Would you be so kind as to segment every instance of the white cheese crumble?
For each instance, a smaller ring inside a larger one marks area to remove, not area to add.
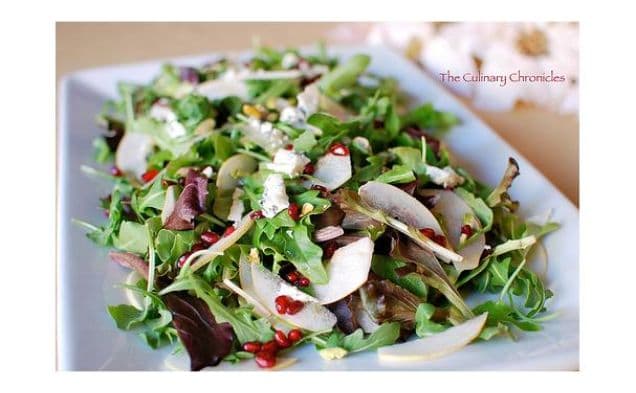
[[[297,106],[303,113],[307,117],[314,113],[318,110],[320,98],[320,92],[317,85],[314,83],[305,87],[305,89],[301,93],[297,95],[298,104]]]
[[[446,188],[451,188],[461,184],[464,182],[464,179],[454,171],[452,167],[448,166],[441,169],[436,167],[426,165],[426,175],[430,178],[432,182],[436,184],[441,185]]]
[[[299,128],[307,128],[306,119],[317,111],[318,112],[321,94],[316,84],[309,84],[301,93],[297,95],[297,99],[298,103],[296,107],[286,107],[281,113],[280,120],[293,126]]]
[[[285,185],[281,174],[270,174],[266,179],[264,183],[264,190],[261,202],[262,211],[264,216],[268,218],[272,218],[281,211],[289,207],[289,201],[286,192]]]
[[[300,59],[299,58],[295,53],[291,52],[288,52],[283,55],[283,57],[281,61],[281,66],[285,69],[289,69],[295,67],[298,63]]]
[[[244,211],[244,206],[243,202],[240,198],[244,195],[244,191],[240,188],[236,188],[233,193],[232,198],[232,204],[228,216],[228,220],[232,221],[235,223],[241,221]]]
[[[166,101],[159,101],[152,105],[152,106],[149,114],[151,118],[166,124],[166,130],[170,137],[175,138],[182,136],[184,136],[187,132],[185,128],[178,120],[176,115],[168,105]]]
[[[273,163],[266,164],[266,168],[276,172],[283,173],[289,176],[294,177],[299,176],[303,171],[305,167],[310,161],[304,154],[295,152],[281,147],[276,153],[273,160]]]
[[[257,144],[269,152],[275,152],[281,147],[289,143],[287,136],[281,131],[275,128],[271,122],[262,122],[259,120],[254,118],[250,118],[247,125],[244,129],[245,135],[249,140]]]
[[[211,178],[212,177],[214,172],[212,167],[210,166],[208,166],[202,170],[201,173],[207,177],[207,178]]]

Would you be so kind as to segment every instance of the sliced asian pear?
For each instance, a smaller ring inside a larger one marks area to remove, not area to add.
[[[162,224],[165,224],[168,219],[174,210],[177,197],[176,194],[175,186],[171,185],[166,189],[166,192],[163,207],[161,213],[161,218]]]
[[[198,94],[200,94],[211,100],[219,99],[228,96],[236,96],[242,99],[247,100],[249,95],[247,87],[244,81],[240,80],[234,80],[216,79],[214,80],[207,81],[198,85],[196,89]]]
[[[147,169],[147,156],[152,152],[153,146],[153,142],[152,137],[146,134],[138,132],[126,132],[122,138],[118,146],[115,157],[116,166],[123,172],[132,173],[138,180]]]
[[[136,308],[140,310],[144,310],[144,296],[138,292],[128,288],[125,289],[125,294],[129,304]],[[124,284],[134,287],[139,280],[143,277],[134,270],[132,270],[127,277]]]
[[[422,190],[421,195],[434,198],[435,204],[431,211],[435,214],[440,217],[445,227],[445,231],[447,238],[455,249],[457,253],[463,257],[463,261],[454,262],[455,268],[460,272],[476,268],[479,264],[480,258],[485,246],[485,237],[482,232],[460,247],[461,229],[463,225],[470,225],[474,233],[481,230],[481,224],[473,211],[466,202],[452,191],[446,190]]]
[[[190,270],[194,272],[204,266],[211,261],[218,255],[222,255],[225,250],[233,245],[245,235],[250,230],[254,223],[254,220],[247,213],[235,227],[234,231],[228,235],[222,237],[215,243],[207,249],[195,252],[186,259],[185,264],[190,264]],[[182,270],[186,271],[187,269]]]
[[[252,263],[245,257],[241,256],[239,263],[239,277],[241,289],[247,296],[244,297],[247,301],[254,305],[254,310],[258,316],[267,318],[274,328],[287,332],[294,328],[293,326],[274,315],[264,305],[262,300],[256,295],[253,284],[251,267]],[[238,291],[239,296],[243,296]]]
[[[330,191],[339,187],[348,181],[352,176],[351,159],[349,155],[337,155],[332,153],[328,153],[317,161],[313,175],[313,179],[304,183],[306,186],[315,185],[319,185],[324,187]]]
[[[253,294],[244,290],[229,279],[224,279],[223,282],[225,286],[233,292],[240,296],[253,306],[256,314],[262,317],[268,318],[272,315]]]
[[[371,181],[360,187],[358,193],[361,199],[370,206],[380,210],[400,221],[416,229],[431,228],[437,233],[443,233],[440,225],[434,215],[422,203],[406,192],[395,186],[389,184],[373,181]]]
[[[254,158],[244,154],[236,154],[226,160],[221,166],[218,173],[216,182],[217,190],[216,198],[214,199],[213,210],[215,215],[223,219],[227,219],[233,201],[232,196],[235,189],[239,183],[239,178],[251,174],[257,169],[258,163]]]
[[[336,250],[326,267],[329,280],[326,284],[318,285],[313,285],[315,295],[321,304],[329,304],[338,301],[356,290],[367,280],[371,264],[374,247],[373,241],[369,237],[364,237],[360,239]]]
[[[385,360],[403,361],[408,360],[432,360],[452,353],[466,346],[478,336],[485,324],[488,313],[484,313],[463,323],[431,336],[399,344],[379,348],[377,352],[380,359]]]
[[[297,327],[316,332],[328,330],[332,329],[337,321],[336,316],[323,306],[314,298],[299,290],[259,264],[251,264],[252,276],[255,293],[263,303],[268,310],[285,321]],[[276,311],[275,299],[279,296],[288,296],[294,300],[298,300],[304,303],[303,307],[300,311],[293,315],[285,314],[278,314]]]

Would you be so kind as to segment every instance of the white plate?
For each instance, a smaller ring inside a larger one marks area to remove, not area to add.
[[[521,202],[521,212],[525,217],[542,216],[551,210],[553,219],[561,223],[562,228],[547,237],[544,243],[549,255],[548,286],[555,293],[549,304],[550,311],[559,313],[559,317],[547,323],[541,332],[521,334],[516,342],[504,339],[476,343],[459,352],[435,361],[390,363],[380,362],[374,352],[355,354],[342,360],[325,361],[309,346],[290,354],[299,360],[289,369],[300,370],[402,370],[553,369],[579,369],[579,267],[578,263],[579,229],[578,210],[542,175],[525,159],[433,80],[400,56],[386,49],[377,47],[334,47],[330,53],[345,58],[356,53],[366,53],[372,56],[371,70],[379,74],[396,77],[402,87],[419,102],[432,101],[437,108],[450,111],[461,118],[463,124],[452,129],[445,139],[460,163],[485,182],[496,184],[504,170],[509,156],[516,157],[521,169],[521,175],[514,183],[510,194]],[[158,370],[187,366],[187,359],[181,357],[166,363],[171,349],[153,351],[145,346],[136,334],[118,330],[106,312],[107,304],[126,302],[122,291],[113,286],[125,279],[126,271],[108,260],[106,250],[99,249],[85,237],[84,230],[71,223],[72,217],[98,223],[103,221],[102,212],[97,208],[98,198],[109,193],[110,184],[87,176],[80,171],[81,164],[93,165],[91,141],[100,131],[95,124],[95,117],[105,100],[116,96],[117,81],[147,82],[158,72],[161,64],[167,61],[183,65],[199,65],[219,55],[207,55],[88,70],[68,75],[62,82],[60,93],[59,161],[58,254],[58,348],[59,368],[63,370]],[[223,364],[215,369],[232,370],[255,369],[254,361],[237,365]]]

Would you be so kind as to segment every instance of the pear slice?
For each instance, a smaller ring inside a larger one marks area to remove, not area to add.
[[[466,346],[478,336],[484,326],[487,319],[488,313],[484,313],[463,323],[431,336],[395,345],[382,347],[377,350],[378,355],[381,360],[403,361],[408,360],[432,360],[452,353]]]
[[[316,161],[315,170],[312,180],[305,182],[305,186],[318,185],[322,186],[330,191],[339,187],[348,181],[352,176],[351,159],[349,155],[337,155],[330,153],[328,153]]]
[[[326,267],[329,280],[326,284],[318,285],[313,285],[314,292],[318,301],[322,304],[329,304],[338,301],[356,290],[367,280],[371,264],[374,247],[373,241],[369,237],[364,237],[336,250]]]
[[[115,156],[115,161],[116,165],[121,171],[133,174],[138,180],[147,169],[147,156],[152,152],[153,146],[153,141],[152,137],[146,134],[138,132],[126,132],[119,143]]]
[[[360,187],[358,193],[363,201],[371,207],[381,210],[387,214],[404,223],[417,229],[428,228],[432,228],[437,233],[443,233],[440,224],[430,210],[415,198],[399,188],[389,184],[373,181],[371,181]]]
[[[243,154],[236,154],[226,160],[219,169],[216,181],[217,192],[214,200],[213,209],[214,214],[220,218],[227,219],[232,203],[232,195],[235,189],[239,184],[239,178],[251,174],[257,169],[258,165],[257,161],[253,157]]]
[[[174,185],[170,185],[166,190],[165,198],[163,207],[161,213],[161,221],[164,225],[168,219],[173,212],[175,207],[177,197]]]
[[[285,321],[297,327],[316,332],[331,330],[337,321],[336,316],[323,306],[314,298],[299,290],[259,264],[251,264],[253,282],[255,293],[269,311]],[[293,299],[302,301],[305,305],[299,312],[293,315],[283,314],[276,313],[275,301],[276,297],[284,295],[288,296]]]
[[[224,285],[228,287],[232,291],[244,299],[254,307],[254,312],[258,315],[262,317],[268,318],[273,315],[270,313],[254,295],[244,290],[238,286],[228,279],[223,280]]]
[[[453,263],[458,272],[475,269],[478,265],[485,245],[485,236],[483,233],[478,235],[468,243],[460,248],[461,227],[465,224],[464,220],[467,216],[472,217],[470,224],[475,232],[481,230],[481,223],[476,217],[473,211],[464,200],[453,192],[448,190],[422,190],[421,195],[432,197],[436,199],[435,206],[430,210],[435,214],[439,216],[444,223],[446,236],[457,253],[464,258],[460,261],[454,261]]]

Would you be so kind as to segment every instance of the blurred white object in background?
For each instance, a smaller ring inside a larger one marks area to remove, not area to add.
[[[339,42],[356,42],[365,41],[370,44],[391,46],[400,50],[410,58],[420,62],[430,74],[440,80],[440,74],[451,71],[453,75],[508,75],[505,85],[494,82],[443,82],[451,89],[458,94],[472,99],[475,106],[485,110],[504,111],[511,110],[518,102],[529,102],[556,112],[578,113],[578,54],[579,50],[578,25],[574,23],[475,23],[471,22],[449,23],[404,23],[392,22],[367,25],[355,24],[343,24],[330,35],[332,39]],[[565,82],[510,82],[510,74],[517,71],[525,75],[540,75],[553,73],[565,76]]]

